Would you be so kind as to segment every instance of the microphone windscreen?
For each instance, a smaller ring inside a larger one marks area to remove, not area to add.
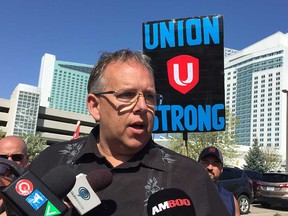
[[[53,193],[59,198],[61,199],[65,197],[73,187],[75,183],[76,179],[76,177],[75,173],[70,167],[66,166],[58,166],[52,169],[41,178],[42,181],[51,191]]]
[[[7,159],[1,158],[0,159],[0,175],[3,176],[2,174],[4,174],[4,176],[8,176],[6,175],[5,174],[5,173],[7,169],[7,166],[9,170],[11,175],[14,175],[16,177],[21,176],[19,175],[23,174],[24,170],[19,164],[14,161],[11,161]],[[5,171],[4,173],[1,171]]]
[[[24,169],[17,163],[13,161],[7,160],[9,159],[0,158],[0,191],[1,191],[7,187],[7,186],[24,172]]]
[[[167,188],[169,189],[164,189],[157,192],[151,195],[148,200],[147,206],[147,210],[148,216],[195,216],[195,210],[192,202],[190,196],[189,198],[188,194],[181,190],[176,188]]]
[[[98,169],[100,170],[96,170],[88,174],[86,177],[87,180],[94,192],[96,192],[100,191],[109,186],[112,182],[113,178],[112,173],[108,170],[102,169]]]

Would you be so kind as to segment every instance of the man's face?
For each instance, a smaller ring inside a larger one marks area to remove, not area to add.
[[[220,176],[223,171],[223,166],[222,164],[216,156],[211,155],[207,155],[200,160],[200,164],[206,169],[209,175],[213,182],[219,179]]]
[[[151,136],[154,120],[154,110],[155,106],[147,104],[142,94],[134,103],[124,103],[117,100],[114,94],[105,94],[97,97],[98,103],[97,109],[100,114],[92,116],[100,123],[100,144],[109,148],[112,154],[127,155],[133,155],[143,148]],[[113,91],[127,89],[134,90],[140,93],[155,93],[155,88],[152,74],[145,68],[141,65],[133,61],[122,63],[117,62],[109,64],[104,71],[105,87],[102,91]]]
[[[1,140],[0,141],[0,157],[7,158],[8,160],[12,160],[17,163],[23,168],[27,167],[29,162],[29,160],[28,162],[29,157],[25,151],[25,143],[20,139],[16,137],[6,137]]]

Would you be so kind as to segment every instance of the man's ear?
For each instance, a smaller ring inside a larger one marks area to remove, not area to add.
[[[98,97],[93,94],[89,93],[87,97],[86,104],[87,102],[87,107],[89,112],[96,121],[100,121],[100,113],[99,115],[100,109],[100,101]]]
[[[21,168],[27,168],[29,165],[29,161],[30,155],[28,153],[23,157],[26,157],[22,160],[24,160],[22,165],[23,167]]]

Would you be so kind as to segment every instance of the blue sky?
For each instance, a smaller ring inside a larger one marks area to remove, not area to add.
[[[9,99],[12,92],[18,83],[22,83],[37,86],[41,59],[45,53],[54,54],[58,60],[69,61],[90,64],[95,64],[101,51],[113,51],[124,48],[129,48],[135,50],[142,50],[142,22],[208,15],[220,14],[224,16],[224,46],[236,49],[242,49],[278,31],[288,33],[288,0],[262,0],[258,1],[244,0],[240,1],[226,0],[147,0],[143,1],[133,0],[18,0],[1,1],[0,10],[0,69],[1,73],[0,84],[0,98]]]

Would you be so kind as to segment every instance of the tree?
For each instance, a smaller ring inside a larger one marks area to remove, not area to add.
[[[27,150],[30,156],[29,160],[30,162],[41,152],[47,147],[47,140],[44,138],[43,138],[41,133],[36,133],[36,135],[29,134],[21,135],[21,136],[24,140],[27,145]]]
[[[193,159],[198,160],[199,155],[203,149],[209,146],[214,146],[220,149],[223,154],[225,164],[229,164],[238,156],[237,149],[236,140],[236,136],[234,132],[237,122],[238,122],[232,113],[229,112],[229,110],[226,110],[226,131],[204,132],[195,132],[187,134],[187,144],[183,139],[183,135],[178,133],[179,134],[173,134],[169,136],[169,148],[179,153],[189,157]]]
[[[282,158],[277,149],[270,147],[265,147],[267,148],[263,148],[262,151],[264,154],[266,163],[269,171],[277,171],[281,168]]]
[[[4,131],[0,130],[0,139],[4,138],[6,133]]]
[[[258,140],[256,139],[254,139],[254,144],[253,142],[252,148],[250,148],[247,155],[245,155],[244,159],[246,163],[243,167],[245,168],[243,169],[249,169],[257,171],[263,173],[268,171],[269,169],[268,165],[267,165],[265,156],[263,152],[261,150],[258,144]]]

